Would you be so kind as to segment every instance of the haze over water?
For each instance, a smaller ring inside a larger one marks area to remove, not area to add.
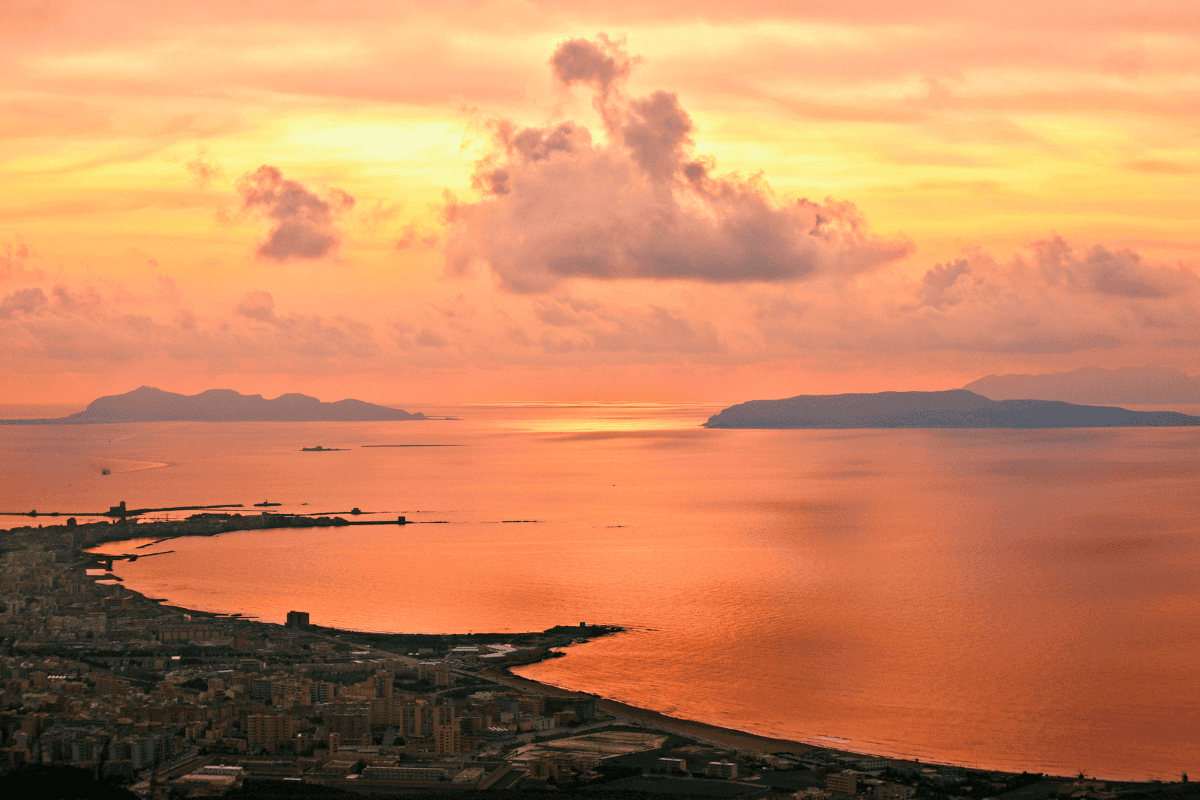
[[[352,508],[448,524],[249,532],[172,541],[173,554],[116,566],[129,587],[183,606],[281,621],[288,610],[307,610],[317,624],[372,630],[457,632],[530,630],[583,621],[626,625],[630,632],[571,648],[567,657],[522,669],[525,676],[705,722],[869,752],[1008,769],[1147,778],[1200,771],[1200,534],[1197,529],[1200,429],[1017,431],[710,431],[697,427],[715,407],[650,405],[407,407],[462,417],[460,421],[389,423],[166,423],[99,426],[5,426],[0,432],[6,479],[0,487],[0,510],[102,510],[124,499],[133,507],[275,500],[283,511],[346,512]],[[307,454],[299,448],[318,444],[346,451]],[[361,447],[370,444],[440,444],[448,447]]]

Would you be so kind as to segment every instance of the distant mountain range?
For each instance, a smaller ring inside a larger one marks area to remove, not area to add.
[[[180,421],[230,422],[251,421],[382,421],[427,419],[423,413],[412,413],[354,399],[326,402],[299,393],[291,393],[269,400],[259,395],[244,395],[232,390],[216,389],[189,396],[143,386],[129,393],[102,397],[95,400],[83,411],[62,418],[39,420],[11,420],[5,422],[23,424],[71,424]]]
[[[1067,372],[1034,375],[1012,374],[999,376],[991,375],[969,383],[963,388],[994,400],[1021,399],[1060,400],[1073,403],[1096,404],[1128,403],[1133,404],[1174,403],[1200,404],[1200,376],[1189,376],[1181,370],[1165,367],[1128,367],[1117,369],[1085,368]]]
[[[1150,426],[1200,426],[1200,417],[1171,412],[1138,412],[1120,408],[1071,404],[1066,402],[1029,399],[994,400],[963,389],[935,392],[886,392],[869,394],[803,395],[786,399],[750,401],[724,409],[704,423],[707,428],[745,428],[768,429],[802,428],[815,429],[887,428],[1059,428]]]

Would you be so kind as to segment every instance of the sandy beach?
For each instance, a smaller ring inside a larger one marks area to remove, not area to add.
[[[692,738],[724,748],[762,753],[805,753],[824,748],[795,741],[765,737],[737,730],[670,716],[650,710],[612,700],[596,697],[597,710],[638,723]],[[489,670],[483,676],[512,687],[562,697],[581,697],[587,695],[496,670]]]

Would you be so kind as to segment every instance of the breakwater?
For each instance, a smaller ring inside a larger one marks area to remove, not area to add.
[[[106,543],[141,538],[156,539],[155,544],[182,537],[195,536],[212,536],[235,531],[299,528],[310,528],[420,524],[401,516],[386,520],[348,520],[339,516],[305,516],[264,512],[259,514],[209,513],[194,514],[182,520],[139,521],[135,518],[79,523],[71,517],[62,525],[13,528],[8,533],[38,531],[44,534],[58,533],[70,537],[75,547],[95,547]],[[111,561],[111,557],[96,557],[101,561]]]

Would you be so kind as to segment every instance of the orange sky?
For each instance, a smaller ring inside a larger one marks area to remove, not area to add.
[[[0,71],[0,402],[78,402],[148,384],[186,393],[219,386],[273,395],[286,391],[402,403],[526,399],[739,400],[814,392],[952,388],[989,373],[1160,364],[1200,373],[1200,340],[1196,335],[1200,233],[1200,7],[1194,2],[703,2],[122,2],[16,2],[2,8]]]

